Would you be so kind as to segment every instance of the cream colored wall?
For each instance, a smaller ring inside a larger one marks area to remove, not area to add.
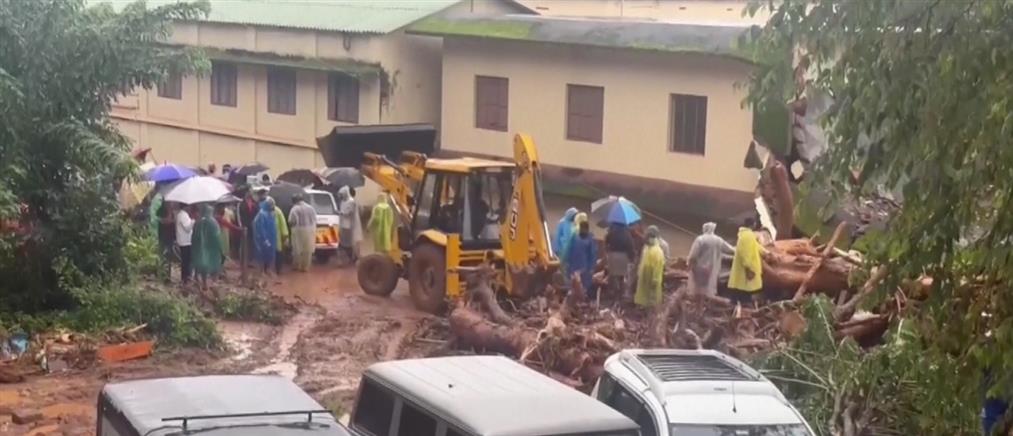
[[[158,97],[156,90],[139,89],[120,98],[113,106],[113,117],[130,121],[131,137],[140,145],[161,149],[159,160],[174,160],[184,164],[205,165],[210,162],[240,162],[257,159],[270,166],[275,174],[291,168],[319,167],[324,165],[316,149],[315,139],[330,132],[335,125],[346,124],[327,119],[328,72],[305,70],[297,71],[297,110],[295,116],[267,112],[267,66],[242,64],[237,69],[237,107],[218,106],[210,104],[210,81],[208,76],[190,76],[183,79],[182,99],[177,100]],[[339,33],[202,23],[177,23],[172,39],[174,43],[309,57],[356,60],[377,63],[387,72],[391,88],[389,99],[381,105],[381,81],[379,75],[360,78],[359,124],[402,123],[424,122],[438,124],[440,113],[441,41],[437,38],[407,35],[400,31],[385,35],[344,35]],[[190,130],[200,133],[187,140],[181,137],[180,130]],[[169,150],[174,142],[180,142],[179,150]],[[219,145],[224,151],[211,151]]]
[[[449,150],[503,156],[510,156],[512,135],[517,131],[532,134],[544,163],[568,167],[604,171],[742,191],[752,191],[756,182],[756,173],[741,166],[751,137],[752,112],[740,105],[745,94],[733,85],[747,78],[748,67],[742,63],[713,57],[673,55],[513,42],[453,39],[444,40],[442,148]],[[669,152],[669,103],[672,92],[708,96],[705,156]],[[604,86],[603,144],[597,144],[566,140],[566,84]],[[509,78],[509,102],[508,133],[474,128],[474,75],[500,76]]]
[[[535,10],[541,15],[554,16],[643,18],[664,21],[715,22],[762,24],[769,18],[769,13],[761,10],[754,16],[743,16],[744,9],[749,2],[745,0],[520,0],[521,3]]]

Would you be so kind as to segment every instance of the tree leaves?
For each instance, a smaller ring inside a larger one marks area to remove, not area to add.
[[[119,93],[137,86],[151,87],[172,71],[190,71],[208,65],[198,50],[173,50],[164,45],[172,29],[172,21],[198,19],[209,11],[207,2],[196,4],[178,3],[147,10],[143,3],[130,4],[117,14],[109,5],[85,8],[84,0],[0,0],[0,219],[16,222],[21,230],[0,232],[0,291],[3,305],[25,311],[64,306],[73,301],[59,275],[75,270],[74,279],[122,274],[126,267],[123,253],[126,237],[115,199],[116,187],[134,168],[126,152],[130,142],[116,131],[107,115],[112,101]]]
[[[898,266],[892,283],[926,274],[935,278],[932,297],[916,315],[919,333],[926,338],[926,355],[967,360],[961,372],[947,374],[967,386],[977,386],[986,367],[995,370],[997,385],[1013,386],[1013,333],[1013,285],[1009,277],[1013,267],[1013,109],[1013,2],[1002,0],[879,0],[875,1],[785,0],[772,5],[774,15],[755,40],[758,53],[796,53],[796,61],[806,67],[807,86],[834,95],[836,103],[824,121],[830,145],[811,180],[845,196],[885,187],[899,187],[904,194],[903,209],[889,222],[889,230],[872,245],[872,259]],[[785,68],[758,68],[752,79],[750,100],[768,102],[775,96],[795,95],[797,81],[785,75]],[[971,400],[962,405],[963,422],[973,422],[979,403]],[[860,170],[859,185],[848,182],[853,170]]]

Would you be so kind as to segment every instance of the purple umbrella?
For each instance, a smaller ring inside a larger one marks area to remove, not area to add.
[[[169,182],[184,179],[195,176],[196,172],[186,167],[174,164],[162,164],[164,165],[159,165],[147,171],[146,176],[147,179],[154,182]]]

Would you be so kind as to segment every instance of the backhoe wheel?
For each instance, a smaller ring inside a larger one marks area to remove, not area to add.
[[[408,270],[409,288],[412,299],[416,308],[422,311],[435,314],[441,313],[445,305],[446,283],[446,268],[445,253],[443,248],[429,243],[419,244],[413,251]]]
[[[357,277],[360,286],[366,294],[385,297],[389,296],[393,291],[397,285],[399,276],[398,271],[398,267],[390,257],[379,253],[373,253],[359,259],[357,263]]]

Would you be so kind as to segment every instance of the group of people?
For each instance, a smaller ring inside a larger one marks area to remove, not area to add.
[[[168,279],[172,259],[178,257],[180,264],[180,279],[183,284],[189,284],[196,275],[199,288],[208,289],[208,279],[221,273],[229,252],[229,228],[237,228],[231,221],[231,215],[224,205],[213,206],[209,204],[198,205],[187,205],[164,201],[160,195],[156,194],[152,201],[151,226],[158,239],[164,277]]]
[[[607,281],[607,292],[620,297],[627,295],[636,264],[637,287],[633,295],[634,304],[644,307],[650,307],[660,303],[662,296],[662,281],[665,265],[670,255],[668,243],[661,236],[657,226],[649,226],[641,234],[639,225],[634,227],[622,224],[613,223],[608,226],[604,241],[604,259]],[[553,249],[560,261],[560,268],[566,278],[578,281],[589,299],[600,298],[598,286],[594,283],[593,274],[599,259],[598,244],[591,232],[588,215],[570,207],[559,222],[552,243]]]
[[[633,302],[640,307],[653,307],[662,301],[663,279],[666,266],[672,259],[669,244],[661,235],[658,226],[650,225],[645,228],[639,223],[632,226],[613,223],[608,226],[604,240],[603,259],[607,291],[616,296],[627,297],[634,275],[636,280]],[[694,292],[717,296],[722,257],[731,257],[732,263],[727,285],[728,296],[740,304],[751,302],[762,287],[762,264],[761,255],[764,251],[755,232],[755,220],[749,217],[739,229],[736,246],[732,246],[715,233],[716,223],[703,224],[702,233],[695,238],[687,258],[690,273],[689,288]],[[599,298],[599,290],[592,277],[599,260],[598,244],[591,232],[587,214],[570,207],[557,225],[552,246],[560,261],[560,268],[567,280],[578,281],[589,299]]]
[[[223,274],[224,266],[229,259],[240,259],[242,241],[245,237],[250,251],[250,259],[264,275],[279,275],[282,271],[286,250],[290,248],[292,269],[305,272],[310,270],[316,246],[317,211],[302,195],[296,194],[292,199],[293,206],[286,216],[269,193],[270,178],[263,178],[260,185],[248,187],[242,199],[212,204],[188,205],[164,201],[160,192],[153,195],[149,209],[151,231],[157,236],[162,263],[161,274],[168,281],[172,263],[179,261],[180,281],[186,287],[196,278],[198,289],[209,290],[209,279]],[[339,248],[351,264],[358,257],[358,246],[362,238],[361,212],[349,186],[338,190],[339,204],[338,213],[341,217],[339,228]],[[207,170],[208,175],[217,175],[212,164]],[[385,226],[375,225],[377,232]],[[388,213],[387,222],[393,221]]]

